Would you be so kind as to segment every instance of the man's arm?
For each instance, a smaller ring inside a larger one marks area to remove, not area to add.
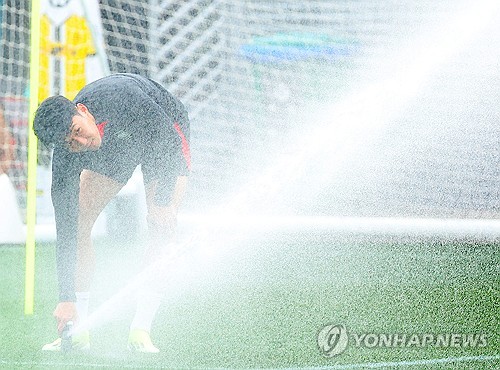
[[[167,234],[174,235],[177,224],[177,213],[187,188],[189,171],[191,164],[189,142],[189,122],[186,112],[181,126],[178,122],[174,122],[169,125],[165,125],[165,130],[171,134],[166,136],[169,146],[168,151],[172,154],[166,157],[168,163],[164,170],[163,177],[156,185],[153,189],[149,189],[150,205],[148,215],[148,224],[150,228],[157,237]]]
[[[54,151],[52,167],[52,189],[51,193],[55,216],[57,235],[57,265],[60,295],[59,301],[75,301],[75,294],[74,279],[76,267],[79,201],[80,169],[76,165],[74,155],[69,154],[66,150],[57,148]]]
[[[75,161],[75,157],[62,148],[56,148],[54,151],[52,167],[52,200],[55,214],[57,237],[56,257],[59,288],[59,304],[54,312],[56,318],[58,323],[58,331],[61,332],[67,321],[74,320],[76,315],[76,310],[74,304],[76,300],[75,293],[75,278],[77,251],[77,232],[78,226],[80,170]]]
[[[161,161],[156,169],[159,182],[146,191],[149,199],[148,210],[148,225],[152,231],[156,230],[159,234],[167,232],[173,234],[176,225],[177,213],[187,187],[189,171],[191,166],[190,149],[190,124],[187,111],[180,101],[175,98],[161,86],[153,81],[158,88],[157,94],[153,99],[158,103],[154,106],[160,109],[147,122],[147,134],[156,149],[161,152]]]

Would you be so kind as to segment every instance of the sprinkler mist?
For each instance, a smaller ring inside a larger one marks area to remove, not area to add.
[[[139,274],[122,289],[99,307],[87,320],[76,327],[75,333],[97,327],[111,320],[115,308],[127,300],[146,283],[157,280],[184,279],[191,275],[193,269],[207,264],[211,255],[225,253],[236,240],[244,237],[251,228],[266,222],[276,225],[289,225],[294,222],[288,219],[258,217],[254,215],[266,211],[266,207],[276,198],[286,185],[294,183],[301,175],[301,171],[311,159],[319,156],[328,158],[330,170],[339,164],[369,138],[375,137],[394,116],[402,111],[436,70],[480,35],[482,30],[498,15],[500,4],[497,0],[476,2],[426,36],[404,44],[412,46],[407,50],[399,50],[396,56],[385,56],[384,62],[390,66],[386,76],[379,76],[371,83],[353,91],[315,117],[316,128],[292,142],[294,155],[285,154],[276,156],[274,163],[263,171],[215,210],[193,218],[198,227],[190,233],[190,238],[183,242],[176,244],[174,249]],[[220,231],[229,220],[237,220],[240,225],[246,223],[248,227],[241,232],[229,235]],[[306,226],[315,221],[302,219],[302,223]],[[497,232],[500,227],[496,224],[489,226]],[[330,221],[322,220],[324,226],[328,227]],[[335,125],[328,124],[335,117]]]

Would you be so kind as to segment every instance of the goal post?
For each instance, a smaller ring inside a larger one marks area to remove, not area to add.
[[[27,170],[26,222],[27,228],[26,235],[25,278],[25,288],[24,311],[25,315],[32,315],[34,311],[35,267],[35,251],[36,241],[35,237],[36,217],[36,198],[37,180],[36,182],[38,142],[33,130],[33,121],[35,112],[38,105],[39,80],[40,72],[39,68],[40,52],[40,0],[31,0],[30,47],[30,68],[29,83],[30,95],[29,104]]]

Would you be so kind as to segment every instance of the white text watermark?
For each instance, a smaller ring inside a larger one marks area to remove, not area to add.
[[[482,333],[375,333],[352,333],[348,331],[345,325],[339,324],[328,324],[319,331],[317,338],[318,347],[321,353],[326,357],[333,357],[344,352],[349,345],[360,348],[449,348],[479,348],[488,346],[488,339],[486,334]]]

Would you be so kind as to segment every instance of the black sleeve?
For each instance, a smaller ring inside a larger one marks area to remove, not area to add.
[[[80,169],[77,156],[72,154],[61,148],[56,148],[54,152],[52,166],[52,189],[51,193],[55,214],[57,237],[56,257],[59,287],[59,301],[76,301],[75,292],[75,278],[77,251],[77,246],[79,201]]]

